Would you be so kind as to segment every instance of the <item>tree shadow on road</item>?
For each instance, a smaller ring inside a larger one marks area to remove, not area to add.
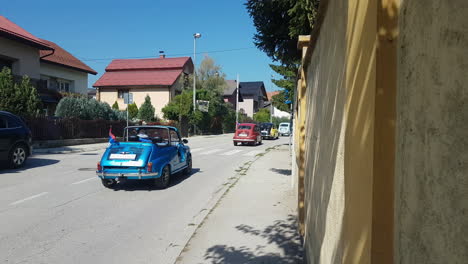
[[[264,250],[265,246],[258,245],[254,248],[250,248],[246,246],[236,247],[225,245],[216,245],[208,249],[205,255],[205,260],[209,261],[214,264],[245,263],[254,264],[267,263],[284,264],[303,263],[303,257],[302,242],[297,230],[297,218],[290,214],[286,220],[277,220],[271,225],[262,230],[256,229],[248,225],[240,225],[236,227],[239,231],[248,235],[260,237],[266,239],[266,244],[275,246],[280,249],[280,253],[269,253]]]
[[[155,180],[127,180],[118,183],[114,190],[115,191],[148,191],[161,190],[154,186],[153,181]],[[195,174],[201,171],[199,168],[193,168],[191,173],[189,175],[185,175],[182,173],[177,173],[171,176],[171,182],[167,188],[170,188],[181,183]]]
[[[7,164],[1,164],[0,167],[0,174],[3,173],[20,173],[20,172],[35,168],[47,166],[55,164],[59,162],[59,160],[52,159],[34,158],[28,158],[22,167],[14,169],[9,168]]]
[[[289,169],[283,169],[271,168],[270,170],[279,174],[287,176],[291,176],[291,170]]]

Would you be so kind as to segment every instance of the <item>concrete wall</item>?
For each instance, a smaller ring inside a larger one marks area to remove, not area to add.
[[[243,108],[248,117],[253,117],[254,111],[254,99],[250,97],[244,96],[243,98],[243,102],[239,102],[239,110]]]
[[[468,263],[468,62],[468,2],[464,0],[441,1],[429,0],[402,0],[400,16],[400,40],[398,52],[397,144],[396,169],[395,258],[395,263]]]
[[[152,88],[150,87],[146,88],[136,87],[131,87],[127,88],[124,88],[129,90],[129,92],[133,94],[133,100],[139,108],[144,102],[146,95],[150,95],[152,105],[155,109],[155,113],[159,118],[163,118],[163,114],[161,110],[164,106],[170,102],[171,93],[168,87],[156,87]],[[118,99],[118,93],[116,88],[99,88],[99,100],[102,102],[106,102],[112,106],[116,100],[117,101],[121,110],[127,109],[123,99],[124,98]]]
[[[14,60],[12,67],[12,71],[14,75],[19,75],[21,76],[26,75],[32,78],[39,79],[40,75],[39,49],[14,41],[1,37],[0,38],[0,56],[10,59]]]
[[[58,78],[67,80],[72,81],[72,85],[70,89],[70,92],[78,93],[87,95],[88,73],[83,72],[60,66],[44,62],[40,62],[40,74],[50,77]]]

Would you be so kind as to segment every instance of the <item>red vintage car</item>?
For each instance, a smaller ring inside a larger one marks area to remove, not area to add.
[[[257,124],[249,123],[242,123],[237,126],[233,139],[233,142],[236,147],[238,143],[245,144],[256,145],[262,143],[262,138],[260,130],[260,128]]]

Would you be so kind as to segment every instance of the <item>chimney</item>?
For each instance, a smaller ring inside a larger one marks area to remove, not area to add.
[[[160,53],[159,58],[165,58],[165,56],[164,51],[159,51],[159,55]]]

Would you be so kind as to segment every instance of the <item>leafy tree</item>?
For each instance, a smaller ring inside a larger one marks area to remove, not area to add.
[[[138,108],[136,104],[137,103],[133,103],[128,105],[129,118],[132,119],[136,118],[138,114]]]
[[[287,90],[292,99],[295,84],[295,79],[298,69],[301,57],[301,53],[297,48],[297,40],[299,35],[304,34],[309,34],[316,23],[317,16],[317,12],[320,0],[248,0],[245,4],[248,12],[252,18],[257,31],[254,37],[254,43],[259,49],[263,51],[272,59],[279,62],[281,65],[270,65],[271,68],[283,78],[279,79],[272,79],[272,82],[279,87]]]
[[[119,110],[119,106],[117,101],[116,100],[112,106],[112,109]]]
[[[14,81],[13,76],[10,69],[5,66],[0,73],[0,109],[6,111],[25,117],[38,115],[41,107],[41,102],[39,99],[37,91],[34,86],[30,85],[30,80],[27,76],[23,76],[21,82],[17,83]]]
[[[258,111],[258,112],[253,115],[253,119],[257,122],[269,122],[270,120],[270,110],[267,108],[263,108]]]
[[[203,59],[197,72],[197,89],[205,89],[212,92],[217,93],[215,94],[221,95],[226,85],[225,78],[226,75],[222,72],[221,66],[217,65],[211,57],[205,55],[204,59]]]
[[[150,122],[155,120],[155,109],[151,103],[151,98],[147,95],[144,102],[141,106],[138,112],[138,118],[147,122]]]
[[[273,106],[282,111],[284,111],[290,113],[291,111],[291,109],[290,104],[286,104],[286,100],[287,102],[288,100],[292,101],[292,95],[288,94],[288,90],[283,90],[278,93],[278,94],[273,96],[272,99]]]

